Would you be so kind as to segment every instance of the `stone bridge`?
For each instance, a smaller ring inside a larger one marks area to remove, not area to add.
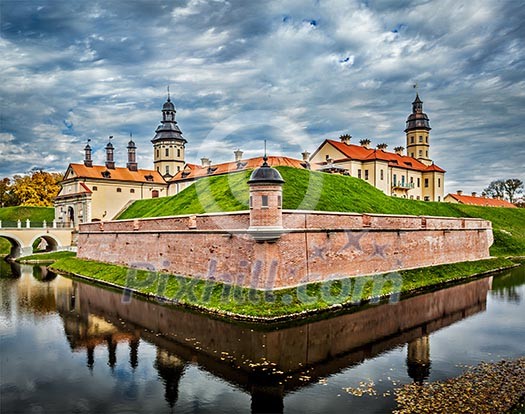
[[[40,223],[31,223],[28,219],[26,222],[4,223],[0,222],[0,237],[8,240],[11,244],[11,250],[8,257],[16,258],[33,254],[33,245],[38,239],[42,239],[46,242],[45,251],[76,250],[73,241],[73,228],[69,227],[58,227],[54,221],[51,226],[47,226],[46,222]]]

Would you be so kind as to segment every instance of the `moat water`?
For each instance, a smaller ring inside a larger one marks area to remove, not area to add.
[[[525,355],[525,266],[489,277],[406,299],[396,303],[371,306],[321,320],[276,327],[231,323],[137,299],[124,300],[121,293],[55,275],[44,267],[11,265],[2,262],[0,267],[0,413],[228,413],[239,412],[332,413],[389,413],[396,407],[392,390],[406,383],[442,380],[460,375],[468,365],[517,357]]]

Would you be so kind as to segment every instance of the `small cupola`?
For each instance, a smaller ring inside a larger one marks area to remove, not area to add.
[[[404,147],[402,146],[398,146],[394,148],[395,153],[398,155],[403,156],[404,154]]]
[[[370,147],[371,140],[369,139],[361,139],[360,141],[360,145],[365,148],[369,149]]]
[[[244,152],[239,149],[237,149],[234,153],[235,161],[238,162],[242,160],[243,153]]]
[[[87,142],[86,146],[84,148],[85,155],[84,160],[84,165],[87,167],[91,167],[93,166],[92,157],[92,149],[90,145],[89,144],[91,141],[91,139],[88,139]]]
[[[113,138],[113,136],[109,136],[109,141],[105,148],[106,152],[106,160],[105,164],[107,169],[115,169],[114,154],[114,147],[111,141]]]
[[[138,165],[136,157],[136,145],[132,139],[132,135],[130,132],[130,140],[127,147],[128,153],[128,159],[127,166],[128,170],[133,171],[137,171],[138,169]]]

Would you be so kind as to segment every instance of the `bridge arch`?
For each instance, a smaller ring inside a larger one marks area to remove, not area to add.
[[[61,246],[60,242],[56,237],[51,234],[47,233],[43,233],[41,234],[37,234],[31,241],[30,246],[32,247],[36,241],[40,238],[46,241],[47,245],[46,251],[57,251]]]
[[[22,250],[26,247],[22,241],[16,236],[11,234],[0,232],[0,238],[3,238],[9,241],[11,245],[11,249],[9,254],[8,257],[11,257],[16,258],[20,256],[22,252]]]

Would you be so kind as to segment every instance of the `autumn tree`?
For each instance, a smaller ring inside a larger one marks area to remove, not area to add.
[[[24,176],[15,175],[12,182],[10,192],[16,200],[16,205],[29,206],[53,206],[53,199],[57,196],[60,189],[59,183],[62,179],[62,175],[58,173],[51,173],[40,170],[35,170]]]

